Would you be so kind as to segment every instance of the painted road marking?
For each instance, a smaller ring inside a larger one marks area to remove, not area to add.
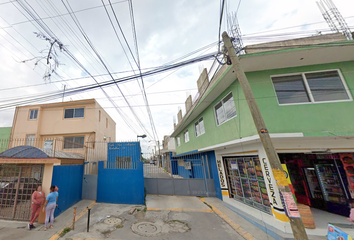
[[[220,217],[225,221],[237,232],[245,239],[248,240],[256,240],[256,238],[251,235],[251,234],[247,232],[239,225],[233,222],[230,218],[215,207],[211,204],[206,202],[205,199],[201,198],[199,199],[204,203],[206,203],[211,206],[213,211]]]
[[[186,212],[214,212],[210,209],[192,209],[176,208],[169,208],[165,209],[159,208],[149,208],[148,206],[147,210],[152,211],[169,211]]]
[[[54,234],[49,240],[56,240],[60,237],[60,233],[66,228],[71,228],[73,223],[72,222],[71,220],[70,222],[68,222],[64,228]],[[80,212],[76,217],[75,222],[77,222],[81,217],[85,215],[88,210],[89,207],[90,209],[96,204],[96,201],[93,201],[88,207],[88,208],[85,209]]]

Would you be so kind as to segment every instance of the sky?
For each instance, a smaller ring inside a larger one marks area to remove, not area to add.
[[[66,90],[81,86],[94,84],[139,73],[138,67],[137,46],[142,73],[160,66],[165,66],[179,59],[185,60],[217,51],[221,6],[220,0],[174,0],[132,0],[134,25],[131,20],[130,1],[120,0],[20,0],[16,1],[0,0],[0,126],[7,127],[12,125],[14,111],[14,107],[3,109],[1,106],[19,100],[25,100],[20,105],[30,104],[26,99],[45,93],[63,91],[65,85]],[[113,84],[103,90],[99,88],[91,91],[63,97],[65,101],[95,98],[117,123],[116,140],[131,140],[145,133],[148,137],[141,141],[146,151],[151,151],[156,141],[173,132],[173,123],[180,108],[185,113],[184,102],[190,94],[194,100],[197,93],[197,81],[202,69],[210,70],[213,59],[207,61],[199,62],[151,76],[137,79],[117,84]],[[302,37],[329,32],[329,28],[322,16],[314,0],[285,1],[281,0],[226,0],[220,32],[227,31],[227,16],[236,11],[244,45]],[[43,78],[48,67],[47,56],[50,43],[41,37],[50,35],[62,44],[66,51],[60,51],[57,44],[53,45],[56,52],[54,57],[59,65],[49,79]],[[344,0],[333,0],[349,26],[354,29],[354,1]],[[141,85],[144,84],[147,99],[157,135],[154,136]],[[63,101],[61,97],[32,103],[36,104]],[[37,22],[51,32],[47,34]],[[136,45],[132,26],[135,26]],[[182,58],[195,51],[189,58]]]

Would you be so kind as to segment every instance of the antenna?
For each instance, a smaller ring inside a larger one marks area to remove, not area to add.
[[[227,20],[228,32],[230,37],[234,39],[233,40],[232,42],[235,49],[238,55],[244,54],[245,53],[243,49],[243,44],[241,35],[241,31],[239,25],[236,12],[230,12],[232,13],[228,14]]]
[[[344,35],[346,36],[347,40],[353,40],[353,37],[350,29],[347,24],[345,20],[335,5],[332,0],[321,0],[318,2],[316,2],[324,18],[328,24],[331,30],[331,31],[339,33],[340,32]]]

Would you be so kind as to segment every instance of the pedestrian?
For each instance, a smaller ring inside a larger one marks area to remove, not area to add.
[[[55,191],[56,185],[55,187],[54,185],[50,187],[50,192],[47,197],[43,207],[43,213],[44,211],[46,212],[45,225],[44,231],[46,231],[49,220],[50,218],[50,228],[53,228],[54,216],[54,212],[57,205],[56,203],[58,198],[58,192]]]
[[[31,207],[31,217],[30,222],[28,225],[28,229],[30,230],[34,228],[35,228],[34,223],[37,219],[39,216],[40,210],[45,201],[45,194],[43,190],[42,192],[42,186],[40,185],[38,185],[36,189],[37,190],[33,192],[31,199],[32,202]]]

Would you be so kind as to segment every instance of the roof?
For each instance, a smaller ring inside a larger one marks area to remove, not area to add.
[[[80,154],[74,153],[70,153],[58,151],[48,150],[38,148],[31,146],[16,146],[18,147],[11,148],[1,153],[0,154],[0,158],[31,158],[42,159],[54,158],[65,159],[63,158],[72,159],[84,159],[84,156]]]
[[[54,107],[71,106],[85,104],[96,103],[98,102],[94,99],[82,99],[84,100],[69,101],[63,102],[47,103],[43,104],[29,105],[19,106],[20,108],[23,107],[36,107],[49,108]]]

